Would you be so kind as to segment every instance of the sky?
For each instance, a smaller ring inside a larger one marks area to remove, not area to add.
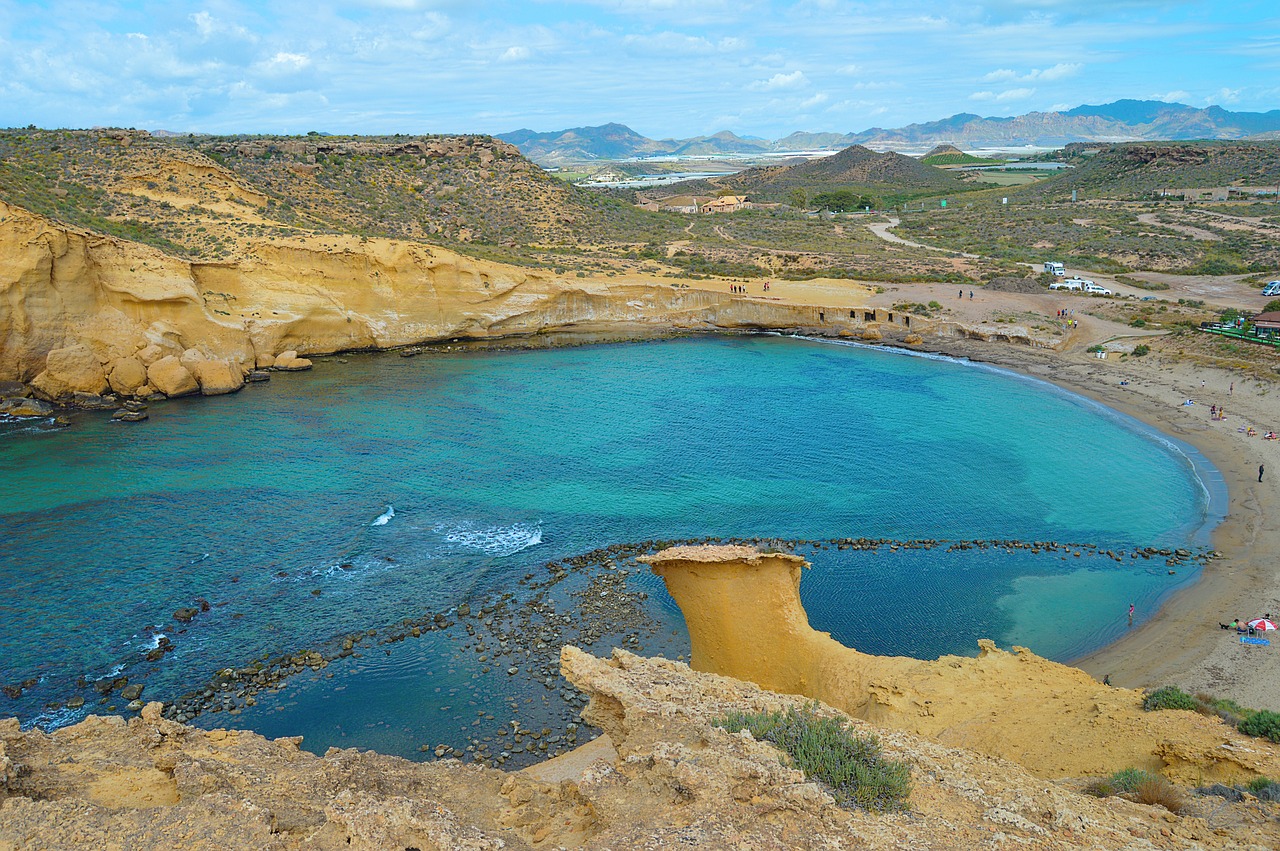
[[[119,0],[0,0],[0,126],[83,127],[110,126],[212,133],[499,133],[522,128],[547,131],[618,121],[651,138],[681,138],[723,131],[775,139],[797,130],[848,132],[941,119],[962,112],[1002,117],[1135,97],[1254,112],[1280,108],[1280,2],[1175,2],[1143,0],[992,0],[988,2],[792,0],[578,0],[574,2],[433,0],[138,2]]]

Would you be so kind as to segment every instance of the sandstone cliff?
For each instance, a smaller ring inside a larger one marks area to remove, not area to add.
[[[568,329],[614,333],[661,333],[679,330],[798,328],[901,338],[928,325],[895,323],[885,311],[841,310],[736,297],[727,292],[688,288],[657,281],[571,277],[478,260],[422,243],[345,236],[303,237],[257,242],[242,259],[211,262],[181,260],[140,244],[69,227],[0,202],[0,378],[33,381],[49,398],[113,390],[130,395],[192,387],[179,372],[152,366],[165,357],[222,361],[221,385],[231,381],[226,370],[245,372],[288,349],[305,354],[357,349],[380,349],[459,337],[492,338]],[[189,362],[182,364],[203,390],[208,386]]]

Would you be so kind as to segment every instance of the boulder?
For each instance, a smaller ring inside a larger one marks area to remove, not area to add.
[[[149,417],[146,411],[132,411],[124,409],[119,409],[113,415],[111,420],[122,422],[141,422],[146,421]]]
[[[198,364],[207,360],[206,356],[197,349],[191,348],[182,352],[179,358],[181,364],[190,372],[194,375]]]
[[[298,371],[312,368],[312,362],[308,359],[304,358],[300,358],[295,350],[287,350],[276,356],[273,369],[287,371]]]
[[[16,417],[47,417],[53,414],[53,406],[40,400],[19,397],[0,400],[0,414]]]
[[[134,395],[147,382],[147,366],[136,357],[128,357],[116,361],[108,377],[108,381],[113,391],[122,395]]]
[[[78,344],[73,346],[51,350],[46,357],[46,369],[35,378],[32,385],[38,392],[50,399],[63,398],[77,392],[99,395],[108,391],[108,382],[97,355],[86,345]]]
[[[165,356],[165,352],[160,346],[153,343],[138,351],[135,356],[145,367],[149,367],[158,360]]]
[[[201,393],[206,396],[221,395],[238,391],[244,386],[244,380],[239,366],[224,360],[202,360],[195,363],[195,376],[200,386]]]
[[[269,369],[274,366],[276,359],[273,355],[267,354],[258,354],[256,357],[256,367],[261,370],[264,369]]]
[[[17,398],[26,397],[30,395],[30,390],[22,382],[6,380],[0,380],[0,399]]]
[[[160,392],[169,397],[183,396],[199,392],[200,388],[194,376],[182,364],[177,357],[170,355],[155,362],[147,370],[148,382]]]

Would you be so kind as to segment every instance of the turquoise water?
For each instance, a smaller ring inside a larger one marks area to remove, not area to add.
[[[69,722],[85,712],[46,707],[76,694],[97,700],[86,684],[125,669],[151,699],[173,699],[222,669],[505,590],[542,564],[613,543],[710,535],[824,539],[838,537],[1058,540],[1118,547],[1201,544],[1225,500],[1215,471],[1189,449],[1105,408],[1037,382],[985,367],[828,343],[773,337],[695,339],[537,351],[352,356],[222,397],[153,405],[150,422],[130,427],[85,413],[68,430],[0,434],[0,685],[36,680],[17,700],[0,695],[0,712],[48,725]],[[1120,636],[1130,601],[1143,619],[1194,570],[1170,576],[1162,562],[935,549],[872,554],[817,550],[801,589],[814,625],[863,650],[921,656],[972,652],[980,636],[1067,660]],[[358,745],[407,754],[463,718],[451,705],[520,698],[515,679],[488,693],[474,663],[435,634],[332,666],[235,720],[273,735],[306,733],[309,745]],[[657,616],[681,638],[682,621],[654,579],[636,575]],[[160,662],[140,663],[159,632],[176,645]],[[172,615],[201,597],[211,608],[183,626]]]

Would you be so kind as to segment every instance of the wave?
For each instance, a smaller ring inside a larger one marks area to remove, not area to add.
[[[436,531],[441,532],[448,543],[467,549],[474,550],[498,557],[506,557],[542,543],[542,530],[539,522],[533,524],[517,523],[508,526],[482,527],[472,523],[465,523],[455,526],[438,526]]]
[[[158,632],[151,636],[150,640],[140,646],[139,652],[144,654],[151,651],[159,648],[161,640],[167,637],[164,633]]]
[[[74,724],[85,718],[89,714],[89,710],[87,706],[75,709],[64,707],[54,710],[46,709],[22,724],[23,729],[37,728],[46,733]]]
[[[388,504],[386,511],[375,519],[370,525],[373,526],[382,526],[387,524],[395,515],[394,507]]]

